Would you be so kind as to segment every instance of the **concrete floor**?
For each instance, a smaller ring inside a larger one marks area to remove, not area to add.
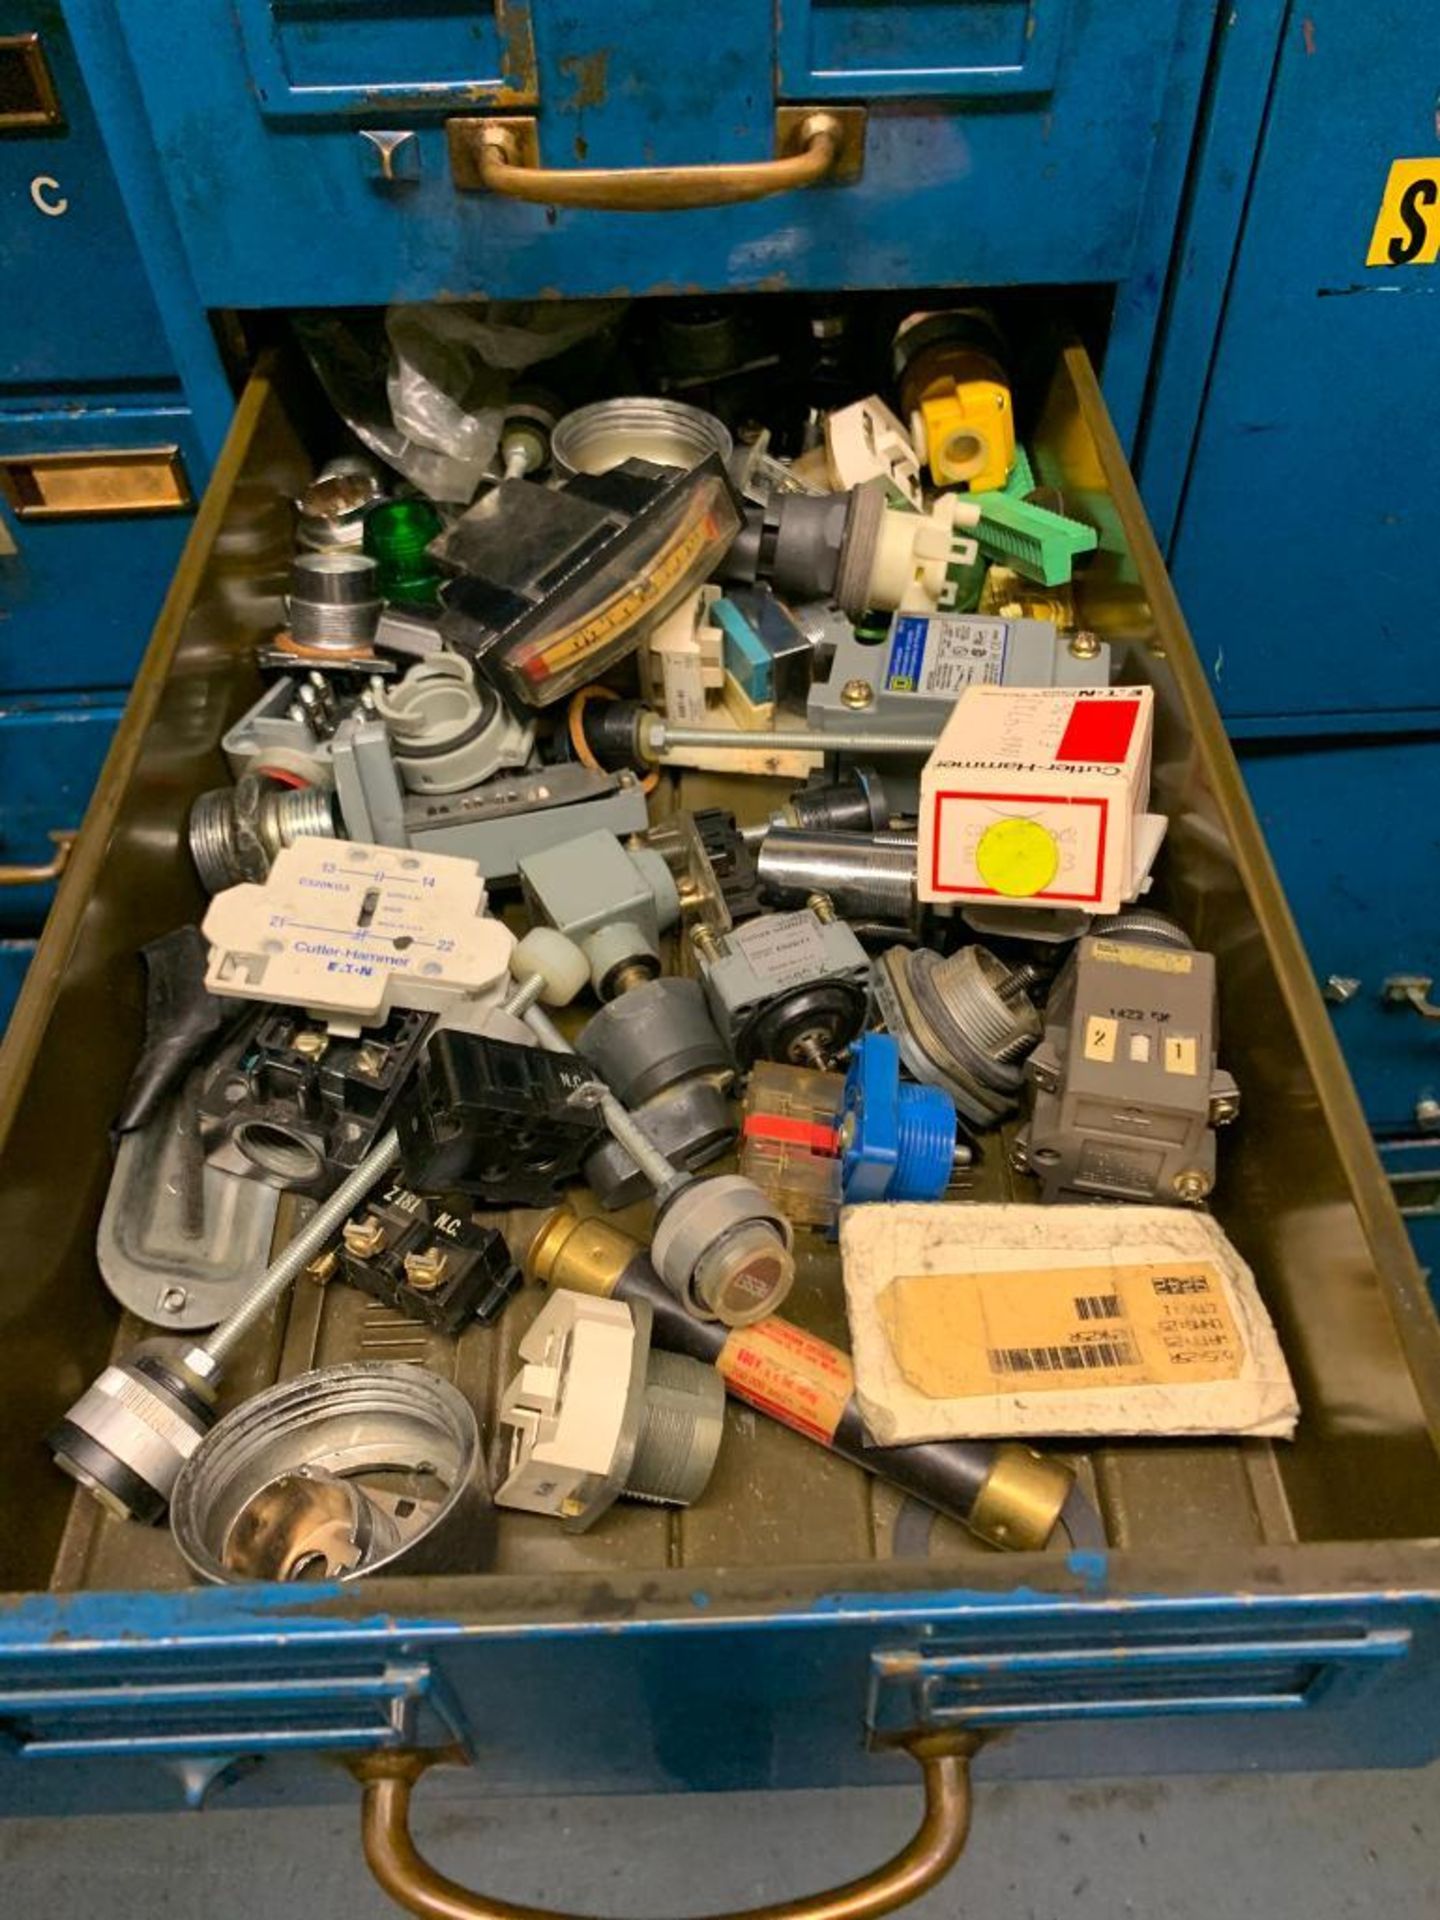
[[[1341,1920],[1341,1916],[1382,1913],[1386,1920],[1434,1920],[1440,1913],[1440,1768],[1419,1772],[982,1787],[970,1851],[945,1888],[907,1910],[917,1920],[1100,1920]],[[886,1791],[502,1802],[476,1814],[453,1803],[434,1805],[416,1821],[421,1841],[446,1872],[512,1898],[609,1915],[686,1916],[798,1893],[861,1871],[901,1842],[916,1805],[908,1791]],[[35,1920],[102,1914],[109,1920],[151,1920],[155,1914],[222,1920],[374,1920],[395,1912],[369,1880],[360,1861],[353,1810],[330,1809],[0,1822],[0,1912]]]

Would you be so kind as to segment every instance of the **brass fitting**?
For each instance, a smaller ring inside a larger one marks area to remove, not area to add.
[[[597,1216],[580,1217],[567,1202],[554,1209],[544,1220],[531,1243],[525,1261],[526,1279],[535,1284],[578,1291],[602,1298],[610,1298],[625,1270],[644,1249],[639,1241]]]
[[[991,1544],[1010,1551],[1038,1551],[1046,1547],[1074,1484],[1074,1474],[1065,1463],[1017,1444],[1000,1445],[993,1464],[967,1520],[971,1530]]]

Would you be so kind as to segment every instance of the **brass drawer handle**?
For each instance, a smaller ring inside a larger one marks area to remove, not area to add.
[[[56,849],[49,862],[25,865],[0,865],[0,886],[15,887],[44,884],[59,879],[65,868],[77,838],[77,830],[51,830],[49,837]]]
[[[857,180],[863,171],[865,110],[860,108],[791,108],[776,110],[776,158],[762,162],[631,169],[555,169],[540,165],[536,121],[525,117],[458,118],[447,122],[453,176],[458,187],[484,189],[509,198],[548,205],[633,212],[696,209],[756,200],[785,191]]]
[[[932,1888],[958,1860],[968,1838],[972,1801],[968,1761],[979,1743],[977,1735],[923,1735],[905,1745],[921,1769],[925,1793],[925,1811],[916,1833],[896,1855],[872,1872],[826,1892],[716,1916],[712,1920],[866,1920],[896,1911]],[[452,1756],[441,1753],[380,1751],[353,1764],[363,1786],[362,1841],[366,1861],[378,1883],[399,1906],[423,1920],[575,1920],[572,1916],[473,1893],[436,1871],[418,1854],[408,1825],[412,1786],[429,1765]]]
[[[1440,1007],[1429,998],[1433,985],[1432,976],[1396,975],[1387,978],[1383,984],[1382,995],[1387,1004],[1409,1007],[1427,1021],[1440,1021]]]

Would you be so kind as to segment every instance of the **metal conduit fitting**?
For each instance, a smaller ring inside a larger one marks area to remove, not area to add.
[[[192,804],[187,827],[189,849],[200,881],[211,894],[244,882],[263,882],[277,853],[304,837],[338,837],[331,793],[318,787],[287,788],[260,774],[246,774],[232,787],[203,792]]]
[[[376,560],[353,550],[298,553],[292,565],[288,606],[291,636],[298,645],[322,651],[328,649],[345,654],[368,646],[373,639],[382,606]]]
[[[1042,1018],[1025,991],[1034,969],[1012,969],[987,949],[973,944],[944,959],[928,949],[893,948],[878,959],[872,974],[876,1000],[885,1024],[897,1040],[907,1069],[920,1082],[940,1087],[951,1095],[960,1114],[975,1127],[990,1127],[1016,1109],[1024,1082],[1023,1061],[1040,1041]]]
[[[1119,937],[1188,951],[1194,945],[1185,930],[1168,917],[1150,909],[1140,908],[1109,916],[1097,917],[1087,930],[1091,937]]]

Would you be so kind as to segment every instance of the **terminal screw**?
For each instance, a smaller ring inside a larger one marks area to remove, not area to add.
[[[346,1249],[358,1259],[368,1259],[382,1251],[386,1244],[386,1233],[383,1224],[372,1215],[367,1215],[364,1219],[347,1222],[343,1229],[342,1236]]]
[[[840,698],[842,705],[852,709],[863,709],[874,703],[874,690],[870,683],[862,679],[854,678],[845,682],[841,689]]]
[[[406,1280],[417,1291],[426,1292],[438,1288],[447,1276],[448,1262],[445,1252],[438,1244],[406,1255],[403,1263]]]
[[[1190,1204],[1197,1204],[1205,1199],[1211,1188],[1211,1181],[1202,1171],[1192,1169],[1183,1171],[1174,1177],[1174,1189],[1178,1198],[1183,1202]]]
[[[1075,659],[1088,660],[1098,657],[1101,646],[1100,640],[1094,632],[1087,630],[1081,630],[1073,635],[1068,643],[1068,650]]]

